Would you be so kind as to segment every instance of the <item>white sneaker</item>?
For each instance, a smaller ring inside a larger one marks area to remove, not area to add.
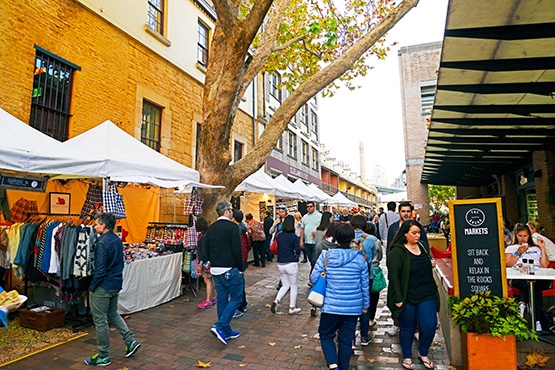
[[[543,330],[542,327],[542,326],[540,321],[536,321],[535,328],[536,326],[536,332],[541,332]]]
[[[393,336],[397,335],[398,331],[399,331],[399,327],[395,325],[391,325],[393,326],[388,330],[386,332],[388,335]]]
[[[301,311],[301,308],[299,307],[295,307],[297,308],[289,309],[289,314],[295,314]]]
[[[414,335],[414,339],[417,341],[419,341],[419,332],[416,332]]]
[[[524,314],[526,309],[526,305],[524,303],[520,303],[520,313],[523,318],[524,316]]]

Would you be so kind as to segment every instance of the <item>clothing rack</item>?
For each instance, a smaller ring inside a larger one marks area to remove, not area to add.
[[[34,213],[29,213],[27,214],[38,215],[55,216],[81,216],[81,214],[67,214],[49,213],[45,213],[38,212]]]
[[[148,223],[154,226],[158,226],[175,227],[189,227],[188,224],[179,223],[157,222],[150,222]]]

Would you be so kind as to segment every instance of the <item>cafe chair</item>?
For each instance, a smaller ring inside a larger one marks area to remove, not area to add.
[[[547,296],[555,296],[555,280],[554,280],[550,289],[544,290],[542,292],[542,296],[546,297]],[[548,268],[555,268],[555,261],[550,261]]]
[[[433,256],[437,259],[444,258],[451,258],[451,250],[449,249],[446,251],[441,251],[432,246],[430,246],[431,251]]]

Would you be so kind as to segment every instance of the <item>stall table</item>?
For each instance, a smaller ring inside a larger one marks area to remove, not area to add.
[[[123,286],[118,298],[118,313],[123,314],[132,313],[151,308],[169,301],[177,297],[181,294],[181,273],[183,253],[172,254],[148,259],[140,260],[125,264],[123,272]]]

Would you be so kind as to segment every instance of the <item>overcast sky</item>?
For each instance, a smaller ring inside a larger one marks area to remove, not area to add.
[[[385,61],[371,60],[371,64],[374,68],[364,77],[357,79],[356,84],[363,87],[352,91],[341,89],[334,97],[321,99],[319,107],[319,116],[321,136],[320,140],[331,152],[331,156],[350,165],[350,168],[360,174],[359,141],[363,140],[365,148],[366,177],[371,179],[375,165],[380,164],[385,168],[389,185],[405,168],[405,159],[402,129],[402,114],[399,71],[397,50],[401,47],[437,41],[442,41],[446,18],[447,0],[420,0],[419,5],[408,13],[387,35],[387,45],[398,42],[390,51]]]

